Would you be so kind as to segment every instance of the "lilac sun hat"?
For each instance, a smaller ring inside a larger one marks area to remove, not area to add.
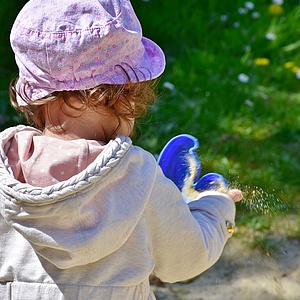
[[[123,70],[124,68],[132,81],[144,81],[156,78],[161,75],[165,67],[165,58],[162,49],[152,41],[142,36],[142,28],[129,0],[30,0],[19,13],[13,26],[10,37],[12,48],[15,53],[16,62],[19,68],[19,79],[17,83],[17,100],[20,105],[27,105],[22,99],[25,95],[32,101],[40,99],[55,91],[69,90],[82,90],[91,88],[101,84],[122,84],[129,81]]]

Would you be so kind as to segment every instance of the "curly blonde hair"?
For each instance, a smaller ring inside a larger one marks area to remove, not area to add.
[[[96,110],[100,107],[105,107],[118,118],[120,124],[121,120],[128,122],[132,122],[132,118],[136,119],[146,115],[148,108],[154,105],[157,95],[156,90],[157,84],[157,80],[144,81],[140,82],[134,82],[130,81],[125,84],[101,84],[88,90],[64,91],[60,91],[54,92],[43,98],[35,101],[32,101],[26,97],[26,93],[23,92],[22,100],[28,105],[22,106],[18,104],[16,97],[17,93],[15,87],[18,79],[14,79],[10,85],[10,100],[11,104],[15,110],[23,114],[29,124],[36,127],[41,130],[45,130],[45,123],[47,111],[47,104],[56,102],[57,100],[64,113],[63,106],[65,104],[70,107],[79,111],[84,111],[87,107]],[[76,98],[83,104],[78,109],[78,105],[74,106],[72,103],[71,98]]]

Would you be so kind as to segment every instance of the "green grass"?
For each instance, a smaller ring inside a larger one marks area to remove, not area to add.
[[[143,135],[138,143],[156,154],[171,137],[181,133],[194,134],[201,142],[199,153],[203,166],[203,173],[214,171],[224,174],[233,186],[241,187],[244,191],[246,200],[238,209],[238,219],[243,223],[244,216],[250,216],[250,221],[258,214],[263,218],[281,212],[296,213],[298,209],[300,186],[300,156],[299,152],[300,134],[300,109],[299,80],[296,76],[297,69],[300,65],[299,42],[300,31],[299,27],[300,9],[297,1],[287,1],[282,5],[283,11],[281,15],[272,15],[269,11],[271,1],[253,1],[255,8],[243,14],[238,13],[240,8],[245,8],[245,1],[187,1],[183,6],[181,1],[158,1],[152,0],[148,2],[134,1],[137,12],[141,16],[145,35],[155,40],[165,50],[167,57],[167,69],[161,80],[162,94],[147,123],[142,128]],[[267,58],[270,64],[263,66],[254,64],[257,58]],[[246,74],[246,83],[239,80],[239,74]],[[286,68],[286,62],[293,62],[293,68]],[[265,38],[273,35],[276,39],[272,40]],[[251,227],[254,222],[248,221],[247,226]]]
[[[299,26],[300,12],[299,0],[284,1],[282,14],[277,15],[271,14],[269,9],[272,2],[262,0],[252,1],[254,9],[246,11],[247,1],[211,1],[188,0],[183,2],[178,0],[151,1],[131,0],[143,26],[144,35],[156,41],[166,53],[167,67],[160,81],[160,95],[155,106],[141,126],[141,135],[134,138],[135,142],[157,155],[167,141],[174,136],[183,133],[188,133],[197,137],[200,141],[199,155],[203,166],[203,174],[211,171],[221,173],[228,178],[232,185],[244,189],[246,201],[238,206],[238,222],[255,230],[255,217],[266,218],[277,213],[297,214],[300,197],[300,93],[300,79],[295,75],[300,65],[300,30]],[[2,128],[16,122],[15,115],[9,108],[7,100],[6,86],[16,70],[7,39],[3,35],[1,40],[7,42],[1,49],[1,54],[4,58],[0,63],[0,102],[0,124]],[[7,2],[2,0],[0,17],[7,16],[4,28],[7,33],[12,19],[17,12],[10,9],[20,2],[16,0]],[[259,65],[255,64],[257,58],[268,58],[269,65]],[[240,78],[243,73],[245,83]],[[288,69],[287,62],[292,62]],[[5,114],[9,119],[2,119]]]

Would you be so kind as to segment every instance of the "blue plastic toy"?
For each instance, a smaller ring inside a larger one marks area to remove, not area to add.
[[[201,165],[200,160],[196,152],[199,146],[198,140],[193,136],[186,134],[182,134],[173,138],[168,142],[159,155],[158,162],[165,176],[173,181],[176,185],[187,197],[191,198],[197,193],[209,190],[220,191],[227,191],[229,187],[227,180],[221,175],[217,173],[209,173],[201,177],[200,178],[201,170]]]

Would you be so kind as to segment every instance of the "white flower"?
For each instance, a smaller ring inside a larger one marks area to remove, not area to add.
[[[249,82],[249,76],[243,73],[241,73],[238,75],[238,79],[240,82],[247,83]]]
[[[299,79],[300,79],[300,68],[296,73],[296,78]]]
[[[284,1],[285,0],[272,0],[273,3],[279,5],[283,5]]]
[[[248,10],[249,9],[243,8],[239,8],[238,11],[239,14],[242,15],[243,15],[247,14]]]
[[[248,10],[253,10],[255,6],[253,2],[245,2],[244,4],[245,8],[250,9]]]
[[[175,87],[174,84],[173,84],[169,82],[164,82],[163,85],[163,87],[172,91],[176,88]]]
[[[278,37],[273,33],[269,33],[271,32],[267,33],[265,37],[266,37],[266,39],[270,40],[274,40]]]
[[[243,102],[250,107],[253,107],[254,105],[254,104],[251,100],[247,99]]]
[[[222,22],[226,22],[228,19],[228,15],[221,15],[220,19]]]
[[[260,13],[256,11],[251,14],[252,18],[257,19],[260,17]]]

